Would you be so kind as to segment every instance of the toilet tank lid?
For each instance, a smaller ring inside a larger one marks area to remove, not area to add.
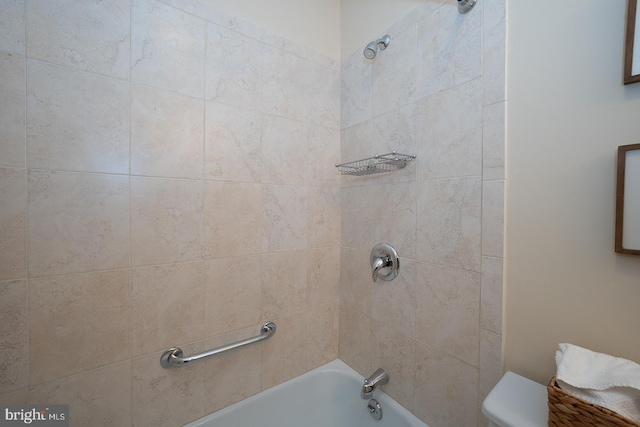
[[[546,387],[512,372],[506,372],[502,378],[485,399],[482,406],[482,412],[491,421],[501,427],[548,427],[548,416],[547,393]]]

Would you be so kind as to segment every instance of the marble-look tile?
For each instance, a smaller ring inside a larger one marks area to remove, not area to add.
[[[328,305],[332,306],[336,306],[339,301],[340,267],[340,250],[339,246],[309,250],[307,252],[307,278],[308,296],[307,305],[308,309],[324,307]]]
[[[29,336],[28,326],[27,285],[26,279],[13,281],[0,282],[0,353],[2,357],[0,365],[0,384],[3,394],[20,390],[28,385]],[[15,399],[16,397],[10,398],[6,396],[7,401]]]
[[[310,105],[314,95],[309,91],[312,64],[296,55],[270,45],[265,45],[263,51],[262,100],[263,112],[304,122],[308,122]]]
[[[395,151],[399,153],[410,155],[417,154],[418,147],[416,133],[417,130],[416,103],[411,103],[403,107],[392,110],[376,117],[372,122],[372,136],[371,134],[373,148],[371,153],[379,155]],[[404,168],[385,175],[385,182],[397,182],[416,181],[417,162],[413,161]]]
[[[417,341],[416,346],[416,368],[414,377],[415,385],[415,398],[414,413],[428,425],[442,427],[475,427],[477,420],[478,388],[478,369],[464,363],[453,357],[440,352]]]
[[[506,110],[506,102],[499,102],[494,104],[488,105],[483,108],[482,147],[483,145],[483,180],[499,180],[506,179]]]
[[[308,187],[307,228],[307,244],[308,248],[315,248],[340,245],[340,227],[341,223],[340,216],[340,190],[337,188],[323,187]]]
[[[203,243],[203,183],[200,181],[131,177],[131,266],[149,265],[198,260],[202,259]]]
[[[25,55],[25,0],[2,0],[0,10],[0,51],[14,53],[21,55]]]
[[[26,185],[26,170],[0,168],[0,199],[2,203],[0,207],[0,281],[5,280],[17,279],[26,277],[26,231],[27,225],[26,210],[27,206]]]
[[[343,129],[341,133],[341,158],[340,163],[345,163],[352,162],[371,157],[375,154],[373,144],[374,137],[372,126],[372,120],[366,120],[350,127]],[[342,187],[361,186],[371,181],[373,177],[354,176],[342,175]]]
[[[26,122],[26,61],[24,56],[8,53],[0,52],[0,74],[2,78],[0,82],[0,118],[0,166],[16,167],[25,168]]]
[[[483,43],[483,79],[484,83],[483,98],[483,104],[487,105],[506,100],[507,70],[507,48],[506,50],[507,27],[506,22],[503,21],[489,28],[485,28]]]
[[[417,116],[419,141],[418,148],[418,179],[429,179],[474,176],[480,176],[482,172],[482,136],[483,114],[481,98],[482,94],[482,79],[477,79],[439,93],[423,100],[419,103]]]
[[[131,380],[132,396],[132,426],[143,427],[178,426],[205,416],[205,365],[201,364],[175,369],[163,369],[159,362],[161,353],[154,353],[143,357],[132,360],[132,376]],[[205,350],[201,342],[196,344],[186,345],[181,347],[187,356]]]
[[[494,26],[502,23],[503,25],[507,20],[507,0],[485,0],[483,3],[484,9],[483,13],[484,17],[484,21],[483,25],[485,32],[490,30]]]
[[[483,54],[482,7],[474,8],[473,13],[461,14],[454,10],[456,6],[452,4],[440,8],[425,16],[418,24],[418,75],[417,79],[420,99],[446,89],[475,79],[482,76]]]
[[[306,336],[307,341],[306,346],[306,369],[310,370],[334,360],[338,358],[339,332],[339,315],[338,304],[310,310],[307,313],[307,325],[312,325]]]
[[[204,73],[205,21],[194,16],[154,0],[132,0],[131,23],[131,82],[145,84],[158,88],[202,99],[204,98]]]
[[[415,341],[411,338],[392,328],[386,322],[371,320],[371,361],[372,371],[379,368],[383,368],[389,374],[390,380],[388,384],[383,386],[383,390],[409,411],[413,411],[414,401],[414,384],[413,377],[415,373]]]
[[[127,80],[129,76],[130,46],[130,0],[117,0],[106,2],[101,1],[71,0],[57,1],[53,6],[49,0],[29,0],[26,5],[26,52],[29,57],[47,62]]]
[[[365,58],[359,49],[342,61],[341,78],[341,125],[343,129],[372,118],[372,99],[373,67],[372,63]]]
[[[307,346],[305,341],[308,337],[307,328],[307,313],[303,312],[296,315],[278,320],[277,325],[277,333],[267,341],[261,343],[262,351],[262,390],[272,387],[304,373],[306,369],[306,362]]]
[[[0,405],[20,405],[27,404],[28,400],[28,388],[25,387],[19,390],[12,392],[0,394]]]
[[[336,130],[340,128],[340,91],[341,87],[340,80],[340,72],[309,61],[310,63],[308,75],[309,82],[306,88],[308,100],[308,121],[313,124],[325,126]]]
[[[423,312],[423,306],[418,305],[416,300],[417,292],[416,287],[421,285],[417,280],[416,262],[410,259],[405,259],[401,258],[399,274],[393,281],[384,281],[380,279],[376,282],[371,284],[371,317],[376,320],[385,324],[392,329],[412,338],[416,337],[416,313],[417,305]]]
[[[479,384],[479,396],[480,400],[484,400],[488,394],[497,383],[503,375],[502,356],[502,337],[487,331],[482,330],[480,336],[480,349]]]
[[[424,261],[474,271],[480,271],[481,237],[481,183],[479,177],[418,182],[417,222],[417,260]]]
[[[393,38],[388,50],[379,51],[373,63],[372,98],[372,109],[374,117],[380,114],[408,104],[416,99],[417,47],[417,25],[409,25],[404,31]]]
[[[58,378],[126,360],[130,357],[130,327],[131,315],[129,281],[129,274],[127,269],[109,272],[84,274],[51,278],[34,279],[29,281],[29,337],[30,341],[29,358],[30,371],[29,378],[30,385],[36,385]]]
[[[263,170],[262,183],[301,185],[305,184],[306,172],[306,166],[308,151],[307,146],[309,131],[308,126],[298,121],[266,114],[263,121],[262,140],[262,150]]]
[[[211,359],[204,364],[204,372],[207,379],[204,384],[205,390],[205,405],[206,413],[211,413],[258,393],[261,391],[261,345],[256,345],[231,354],[225,355]],[[256,321],[256,326],[216,337],[204,341],[205,350],[211,349],[257,335],[260,327]]]
[[[33,168],[113,173],[129,173],[129,116],[130,102],[129,83],[88,73],[55,66],[28,59],[27,104],[27,163],[29,168]]]
[[[482,257],[482,264],[481,295],[481,315],[480,322],[481,328],[499,335],[503,335],[502,334],[503,281],[504,275],[504,259],[500,258]]]
[[[370,315],[371,309],[372,288],[375,284],[372,280],[372,275],[370,263],[370,252],[346,247],[341,247],[340,284],[339,288],[340,298],[340,304],[357,310],[366,315]]]
[[[205,300],[204,308],[205,336],[215,336],[229,331],[233,331],[260,323],[262,310],[261,259],[258,255],[249,257],[225,258],[205,261],[206,276],[204,296]]]
[[[307,282],[307,268],[306,251],[289,252],[264,255],[262,259],[262,319],[267,321],[286,317],[306,311],[308,291]]]
[[[206,178],[224,181],[245,182],[261,182],[262,172],[262,150],[261,145],[262,117],[260,113],[238,107],[225,105],[214,102],[206,102],[205,137],[205,159],[204,174]]]
[[[208,22],[206,28],[205,77],[205,96],[207,100],[214,100],[224,104],[233,105],[259,111],[261,106],[262,72],[262,59],[263,43],[232,30]]]
[[[504,257],[505,217],[505,193],[506,181],[502,180],[498,181],[487,181],[483,182],[482,197],[482,256]]]
[[[370,250],[376,242],[373,235],[374,227],[371,196],[373,192],[372,186],[363,186],[361,187],[343,187],[341,190],[341,244],[344,246],[366,250]]]
[[[357,311],[341,304],[340,308],[339,333],[340,338],[339,343],[339,358],[359,373],[360,375],[367,376],[371,374],[371,348],[372,344],[371,329],[371,319]]]
[[[416,339],[454,356],[473,366],[478,366],[479,352],[480,282],[481,278],[479,273],[454,269],[431,264],[419,263],[417,276],[416,305],[419,309],[416,313]]]
[[[204,198],[205,238],[205,258],[221,258],[233,256],[261,253],[262,223],[262,209],[261,198],[262,190],[260,184],[229,183],[217,182],[205,182]]]
[[[340,131],[317,125],[312,125],[309,130],[308,149],[306,164],[306,184],[310,185],[336,187],[340,187],[340,174],[335,164],[340,163],[340,143]]]
[[[372,186],[372,215],[373,223],[371,227],[376,240],[371,243],[387,242],[394,246],[401,258],[415,258],[416,252],[416,228],[417,186],[416,182],[376,185]]]
[[[28,225],[27,236],[28,268],[30,276],[34,277],[123,268],[129,266],[129,177],[59,172],[30,171],[28,179]]]
[[[117,427],[131,424],[131,362],[127,361],[95,370],[83,372],[75,375],[62,378],[33,387],[29,390],[29,401],[33,403],[62,404],[68,404],[71,416],[69,420],[71,426],[110,426]]]
[[[136,175],[189,178],[202,178],[204,155],[204,101],[193,98],[161,91],[138,85],[132,85],[131,124],[131,174]]]
[[[263,229],[262,246],[263,252],[269,252],[306,249],[307,245],[307,187],[266,185],[263,188]]]
[[[131,269],[132,327],[132,355],[135,357],[204,338],[204,297],[205,267],[202,262],[138,268]]]

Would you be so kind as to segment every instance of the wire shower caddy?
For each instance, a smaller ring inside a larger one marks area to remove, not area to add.
[[[403,154],[392,151],[391,153],[383,154],[368,158],[350,162],[337,164],[335,165],[343,175],[348,175],[361,176],[389,172],[404,168],[408,163],[416,158],[416,155],[411,155]]]

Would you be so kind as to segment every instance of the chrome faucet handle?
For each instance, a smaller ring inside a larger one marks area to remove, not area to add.
[[[372,249],[370,262],[373,270],[372,275],[372,279],[375,283],[379,277],[386,281],[392,281],[398,274],[400,263],[396,250],[390,245],[386,243],[379,243]]]

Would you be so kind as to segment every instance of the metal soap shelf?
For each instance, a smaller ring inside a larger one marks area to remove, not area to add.
[[[407,164],[409,162],[416,158],[416,155],[409,155],[398,153],[393,151],[390,153],[384,154],[364,159],[335,165],[343,175],[348,175],[361,176],[389,172],[404,168]]]

